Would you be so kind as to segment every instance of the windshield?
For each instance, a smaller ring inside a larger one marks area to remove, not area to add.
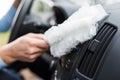
[[[116,3],[120,2],[120,0],[54,0],[52,1],[59,2],[67,2],[77,5],[81,6],[88,5],[101,4],[104,6],[107,5]]]

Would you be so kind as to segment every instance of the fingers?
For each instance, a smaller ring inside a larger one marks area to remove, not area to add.
[[[35,61],[37,57],[38,57],[47,50],[48,50],[49,46],[47,42],[44,40],[43,39],[41,36],[44,36],[41,34],[31,34],[31,33],[27,35],[28,39],[29,42],[28,42],[30,45],[28,49],[27,56],[26,55],[26,60],[24,61],[31,62]]]
[[[28,37],[34,39],[32,40],[34,44],[35,43],[39,48],[41,48],[45,49],[49,47],[49,45],[44,39],[44,35],[42,34],[38,34],[31,33],[27,34]]]
[[[38,48],[47,50],[49,47],[48,43],[44,40],[42,39],[30,38],[29,37],[29,42],[31,47],[38,47]]]
[[[26,53],[29,55],[36,54],[37,53],[41,54],[45,52],[47,50],[45,49],[38,48],[36,47],[32,47],[34,48],[29,48],[28,52]]]
[[[29,33],[28,32],[27,36],[32,38],[43,39],[44,39],[44,35],[42,34]]]
[[[15,58],[16,60],[23,61],[31,62],[35,61],[36,58],[46,51],[49,47],[48,43],[42,38],[45,37],[41,34],[34,34],[30,33],[30,34],[25,35],[17,39],[10,44],[11,54],[11,56]]]
[[[37,54],[31,55],[29,56],[29,60],[33,62],[34,61],[42,54],[39,53],[35,53]]]
[[[26,58],[23,58],[23,61],[29,62],[33,62],[43,53],[35,53],[33,54],[29,54],[24,57]]]
[[[44,49],[48,49],[49,47],[48,43],[46,41],[42,40],[41,39],[39,43],[41,43],[37,46],[40,48]]]

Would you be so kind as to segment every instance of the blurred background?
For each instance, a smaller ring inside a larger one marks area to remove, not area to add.
[[[120,2],[120,0],[52,0],[52,1],[57,2],[61,2],[59,3],[64,2],[71,3],[75,5],[81,6],[82,5],[88,5],[84,3],[88,2],[86,3],[93,5],[94,4],[101,3],[102,5],[111,4],[118,2]],[[35,6],[33,6],[31,11],[33,12],[40,11],[42,12],[47,11],[49,10],[49,6],[43,3],[44,2],[51,5],[53,4],[49,2],[51,1],[51,0],[35,0],[34,5]],[[6,12],[7,12],[14,1],[15,0],[0,0],[0,19],[4,16]],[[10,31],[4,33],[0,33],[0,46],[1,46],[7,43],[9,37]]]
[[[81,5],[87,5],[86,2],[88,2],[88,4],[92,5],[94,4],[101,3],[102,5],[111,4],[118,2],[120,2],[120,0],[52,0],[52,1],[56,2],[60,2],[61,4],[61,2],[70,3],[74,5],[79,5],[77,6],[81,7]],[[34,1],[34,3],[31,10],[32,13],[38,12],[42,12],[41,13],[42,16],[38,16],[42,18],[40,19],[45,18],[46,15],[44,15],[44,11],[45,12],[50,10],[49,6],[53,6],[53,3],[48,2],[51,0],[35,0]],[[14,1],[15,0],[0,0],[0,19],[4,16],[9,9],[12,4]],[[36,75],[32,73],[29,69],[25,69],[21,71],[20,74],[24,76],[23,77],[26,79],[24,80],[40,80],[40,78]],[[10,33],[10,29],[9,31],[2,33],[0,33],[0,46],[5,45],[3,44],[7,44],[9,37]],[[43,2],[47,3],[47,5],[43,3]],[[51,15],[51,13],[48,13],[48,15]]]
[[[14,1],[15,0],[0,0],[0,19],[6,14],[12,5]],[[19,74],[23,76],[25,80],[41,80],[41,78],[40,78],[29,70],[29,69],[26,68],[26,69],[21,70]],[[6,32],[0,32],[0,47],[8,43],[9,38],[10,34],[10,30]]]
[[[15,0],[0,0],[0,20],[2,18],[9,9],[14,1]],[[7,43],[9,36],[10,31],[4,33],[0,33],[0,46],[1,46]]]

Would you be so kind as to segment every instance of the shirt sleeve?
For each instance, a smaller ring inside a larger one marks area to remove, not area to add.
[[[8,30],[11,26],[12,22],[16,12],[16,9],[13,5],[4,17],[3,15],[3,18],[1,18],[0,23],[0,32],[4,32]]]
[[[0,70],[6,66],[8,65],[5,63],[4,62],[0,57]]]

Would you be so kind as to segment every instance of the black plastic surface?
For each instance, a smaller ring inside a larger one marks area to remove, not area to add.
[[[71,56],[67,55],[62,58],[60,64],[57,69],[57,71],[58,71],[56,76],[58,79],[59,80],[120,80],[120,75],[119,77],[120,71],[120,46],[120,26],[120,4],[115,4],[107,6],[106,5],[105,9],[109,15],[104,21],[101,21],[99,28],[100,29],[102,28],[101,32],[98,32],[97,37],[96,35],[95,40],[91,41],[91,40],[83,44],[78,46],[76,51],[70,52],[73,54],[69,54],[73,56]],[[65,62],[67,58],[73,63],[70,64],[70,68],[68,68],[61,66],[61,64],[65,66],[68,62],[67,63]],[[93,54],[94,55],[94,54],[98,56],[94,56],[94,57],[91,63],[90,61]],[[109,28],[110,24],[112,26],[114,27],[114,31],[113,28]],[[87,50],[88,47],[88,51],[84,56],[84,54]],[[109,25],[105,25],[107,22]],[[82,63],[79,62],[82,61]],[[80,65],[81,63],[81,67]],[[103,37],[104,36],[106,37]],[[94,53],[95,52],[97,53]],[[65,60],[62,60],[63,59]]]

